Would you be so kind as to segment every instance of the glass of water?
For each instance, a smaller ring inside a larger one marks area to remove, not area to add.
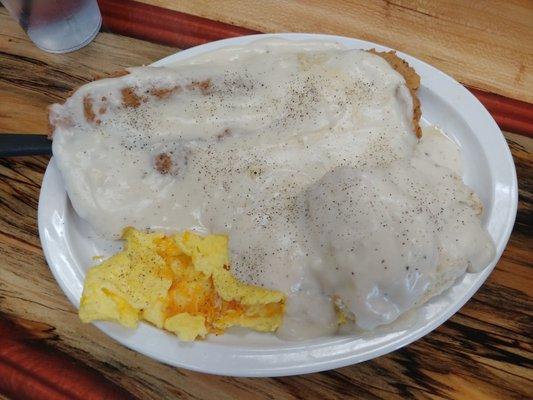
[[[14,19],[16,19],[36,46],[48,52],[57,53],[64,53],[76,50],[88,44],[97,34],[101,25],[101,15],[96,0],[0,0]]]

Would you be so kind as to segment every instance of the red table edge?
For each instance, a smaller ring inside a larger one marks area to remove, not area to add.
[[[120,399],[130,399],[134,398],[131,394],[107,379],[100,373],[72,357],[28,336],[24,330],[0,315],[0,391],[14,399],[103,399],[107,398]],[[103,27],[112,32],[161,44],[182,48],[186,48],[221,39],[246,35],[262,33],[257,31],[130,0],[98,0],[103,18]],[[510,98],[471,87],[468,87],[493,116],[501,129],[533,137],[533,104]]]
[[[35,331],[25,329],[20,325],[10,320],[7,316],[0,313],[0,392],[13,400],[98,400],[102,399],[131,400],[137,399],[132,394],[109,380],[96,370],[46,343],[39,334],[40,323],[24,320],[26,326],[33,326]]]

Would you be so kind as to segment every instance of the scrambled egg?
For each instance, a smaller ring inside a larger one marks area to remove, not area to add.
[[[190,232],[169,236],[158,233],[145,233],[127,227],[122,234],[126,242],[123,250],[89,271],[86,277],[79,312],[80,319],[84,322],[99,320],[115,321],[129,328],[135,328],[140,319],[147,321],[158,327],[174,333],[182,340],[189,341],[204,337],[209,333],[221,334],[231,326],[237,325],[265,332],[275,331],[281,324],[284,308],[285,296],[280,292],[245,284],[234,278],[230,271],[226,236],[210,235],[203,237]]]

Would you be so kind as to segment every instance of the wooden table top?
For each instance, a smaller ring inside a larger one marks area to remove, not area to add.
[[[310,1],[297,3],[228,1],[221,7],[201,1],[144,0],[156,5],[244,27],[232,27],[153,8],[142,8],[136,3],[105,0],[100,2],[108,32],[100,33],[92,44],[74,53],[59,55],[47,54],[34,47],[14,21],[0,7],[0,132],[46,132],[46,105],[65,99],[69,91],[94,78],[129,66],[147,64],[177,51],[177,47],[255,31],[308,31],[334,33],[376,41],[420,57],[446,71],[470,87],[482,90],[503,126],[518,127],[516,132],[504,132],[514,157],[519,180],[520,200],[516,226],[503,256],[485,284],[459,312],[432,333],[396,352],[356,365],[325,372],[292,377],[262,379],[217,377],[166,366],[117,344],[93,326],[80,323],[76,311],[59,288],[45,262],[38,237],[36,221],[39,191],[48,156],[0,159],[0,398],[79,399],[128,398],[151,399],[240,399],[439,398],[500,399],[533,397],[532,350],[532,231],[533,143],[531,127],[532,80],[533,8],[530,1],[484,2],[484,6],[431,2],[391,1],[369,5],[355,2]],[[167,28],[166,20],[184,23]]]

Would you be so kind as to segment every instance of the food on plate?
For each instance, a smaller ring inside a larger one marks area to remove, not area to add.
[[[128,227],[124,231],[123,238],[126,242],[123,250],[87,272],[80,304],[79,315],[82,321],[105,320],[116,321],[129,328],[135,328],[140,320],[145,320],[158,327],[174,333],[182,340],[187,341],[205,337],[209,333],[221,334],[229,327],[237,325],[265,332],[275,331],[280,325],[284,307],[284,295],[280,292],[244,284],[233,277],[230,271],[226,237],[219,235],[200,236],[190,232],[169,236],[157,233],[144,233]]]
[[[369,329],[394,321],[400,315],[443,291],[467,271],[476,272],[487,266],[494,255],[491,239],[478,221],[483,208],[475,194],[462,183],[459,176],[430,157],[428,151],[438,149],[435,136],[440,134],[428,132],[410,160],[396,160],[386,167],[361,170],[348,166],[341,166],[328,173],[309,189],[306,197],[309,208],[308,228],[315,243],[320,243],[319,252],[329,265],[334,265],[336,270],[333,274],[326,265],[320,264],[313,268],[322,290],[334,298],[337,305],[362,328]]]
[[[395,321],[398,317],[451,286],[464,272],[476,272],[488,265],[495,253],[492,241],[482,224],[482,201],[463,183],[459,148],[441,132],[423,125],[417,90],[421,82],[417,73],[395,54],[347,49],[336,43],[266,40],[207,53],[158,67],[129,68],[123,76],[95,81],[79,88],[64,104],[51,107],[50,120],[53,130],[53,152],[74,209],[98,234],[111,240],[119,238],[124,226],[167,232],[193,231],[199,234],[227,234],[231,272],[239,281],[285,294],[284,319],[276,333],[282,338],[301,339],[336,333],[340,314],[353,329],[372,329]]]

